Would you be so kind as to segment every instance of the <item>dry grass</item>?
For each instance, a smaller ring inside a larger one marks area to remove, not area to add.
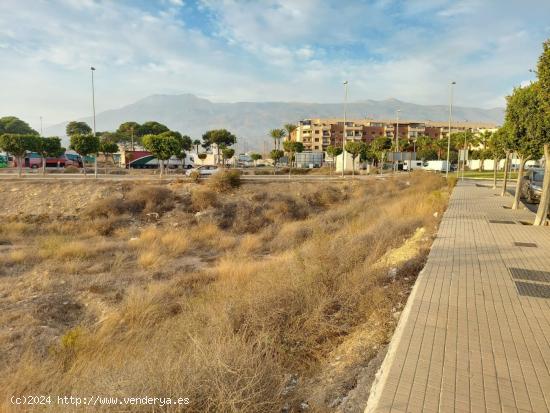
[[[215,207],[218,205],[218,198],[215,192],[207,188],[196,188],[191,193],[191,204],[194,211],[202,211],[208,208]]]
[[[239,170],[224,170],[214,174],[208,178],[208,186],[214,190],[218,192],[226,192],[239,187],[241,185],[240,174]]]
[[[373,349],[388,340],[396,323],[391,313],[400,307],[423,262],[433,232],[448,200],[446,182],[432,174],[413,174],[405,178],[366,182],[357,181],[336,187],[331,184],[314,185],[274,184],[218,194],[214,203],[204,188],[191,190],[191,209],[212,211],[212,219],[182,224],[169,212],[155,225],[142,225],[122,233],[126,241],[96,232],[81,238],[46,232],[37,242],[40,269],[59,261],[66,265],[104,260],[109,264],[103,276],[96,275],[95,297],[82,316],[59,327],[57,338],[46,345],[39,340],[27,342],[31,351],[0,364],[0,395],[29,393],[135,395],[180,395],[191,398],[190,412],[276,412],[286,406],[297,412],[301,401],[310,399],[312,411],[329,411],[335,375],[352,387],[359,364],[376,354]],[[76,280],[69,291],[75,300],[90,300]],[[335,373],[330,361],[335,354],[344,355],[342,371]],[[300,375],[299,385],[291,391],[285,390],[290,374]],[[193,259],[201,263],[187,270],[183,265]],[[390,266],[397,266],[396,277],[388,277]],[[108,215],[119,210],[111,206],[102,210]],[[178,209],[178,196],[172,198],[171,208]],[[121,216],[135,213],[123,207]],[[92,307],[101,312],[89,315]],[[104,212],[95,218],[106,219]]]

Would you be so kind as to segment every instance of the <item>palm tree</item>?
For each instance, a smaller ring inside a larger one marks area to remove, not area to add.
[[[291,124],[289,123],[284,125],[284,129],[286,130],[286,133],[289,138],[290,139],[292,132],[294,132],[297,128],[298,127],[294,124]]]
[[[280,142],[286,135],[286,131],[283,129],[272,129],[269,133],[272,138],[274,139],[275,145],[275,149],[280,149]]]
[[[195,146],[196,152],[198,155],[199,151],[199,146],[201,145],[201,141],[197,139],[196,138],[193,142],[194,147]]]

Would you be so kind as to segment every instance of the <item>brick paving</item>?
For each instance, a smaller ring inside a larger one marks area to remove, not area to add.
[[[550,287],[542,271],[550,272],[550,228],[524,225],[520,221],[533,222],[534,214],[526,209],[514,211],[503,207],[512,205],[512,196],[499,197],[500,191],[466,181],[455,188],[424,269],[417,280],[372,390],[365,412],[550,412],[550,298],[541,298]],[[490,224],[489,220],[510,222]],[[539,271],[530,275],[527,270]]]

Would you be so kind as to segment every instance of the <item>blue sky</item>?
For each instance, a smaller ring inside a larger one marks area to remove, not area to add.
[[[216,101],[281,101],[338,102],[342,100],[342,80],[350,80],[349,99],[356,100],[395,98],[420,104],[446,104],[449,81],[456,80],[456,104],[489,108],[504,105],[504,98],[513,88],[534,78],[527,70],[534,68],[544,40],[550,37],[550,1],[546,0],[375,0],[371,1],[271,0],[244,1],[230,0],[151,0],[129,1],[69,0],[0,0],[0,116],[12,114],[22,117],[37,128],[42,115],[46,126],[90,114],[90,65],[95,66],[97,111],[116,108],[152,94],[163,93],[191,93]]]

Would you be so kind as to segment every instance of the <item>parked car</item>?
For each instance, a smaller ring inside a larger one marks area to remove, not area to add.
[[[199,173],[200,176],[209,176],[214,174],[219,171],[219,167],[212,165],[204,165],[186,171],[186,175],[189,176],[195,171]]]
[[[542,191],[542,187],[544,176],[544,168],[532,168],[525,173],[523,180],[520,194],[521,198],[525,199],[527,203],[536,203],[540,202]]]

